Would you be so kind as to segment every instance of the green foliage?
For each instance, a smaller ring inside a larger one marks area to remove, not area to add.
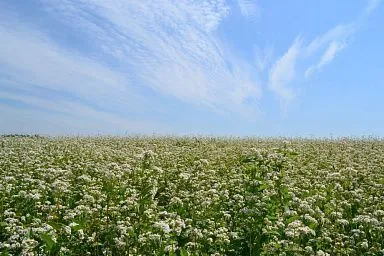
[[[377,140],[302,140],[190,138],[47,138],[36,136],[2,136],[0,142],[0,255],[166,255],[179,256],[214,255],[382,255],[384,251],[384,175],[382,167],[384,163],[384,142]]]

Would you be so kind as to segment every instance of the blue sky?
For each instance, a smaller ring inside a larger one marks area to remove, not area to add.
[[[384,58],[384,7],[380,0],[352,1],[325,1],[197,0],[62,0],[58,1],[44,0],[17,1],[3,0],[0,4],[0,133],[37,133],[54,135],[101,134],[121,135],[134,133],[263,136],[384,136],[384,83],[382,62]]]

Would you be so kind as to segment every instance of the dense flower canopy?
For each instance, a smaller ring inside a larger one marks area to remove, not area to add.
[[[3,137],[0,140],[0,254],[19,255],[158,255],[378,255],[384,254],[384,142],[379,140],[357,140],[349,139],[327,140],[314,140],[294,139],[289,141],[274,139],[194,138],[115,138],[109,137],[85,138]]]

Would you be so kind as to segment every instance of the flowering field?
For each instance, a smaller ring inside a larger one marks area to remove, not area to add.
[[[384,255],[384,142],[379,140],[302,140],[190,138],[78,138],[0,137],[0,255],[252,255]]]

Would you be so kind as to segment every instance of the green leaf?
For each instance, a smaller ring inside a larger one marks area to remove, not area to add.
[[[260,191],[261,191],[268,188],[270,186],[266,184],[262,184],[258,189]]]
[[[308,225],[311,229],[315,229],[317,226],[317,224],[315,223],[311,223]]]
[[[275,230],[271,230],[267,232],[269,233],[267,234],[278,236],[278,237],[281,236],[280,232],[279,232]]]
[[[275,216],[269,215],[267,216],[268,218],[268,220],[273,221],[275,221],[279,219]]]
[[[45,233],[41,234],[40,233],[40,238],[44,241],[47,246],[47,249],[50,250],[55,246],[55,243],[51,237],[51,236]]]
[[[0,222],[0,227],[6,227],[8,224],[5,222]]]
[[[63,228],[64,225],[62,223],[54,222],[49,222],[47,223],[51,226],[56,230],[59,230]]]
[[[187,250],[188,249],[182,248],[180,250],[180,256],[188,256],[189,254]]]
[[[289,195],[289,191],[288,188],[285,187],[281,189],[281,193],[284,195]]]
[[[300,216],[296,216],[298,215],[294,216],[293,216],[287,219],[287,222],[288,224],[296,220],[300,219]]]
[[[74,231],[79,231],[77,230],[83,229],[83,226],[79,224],[80,225],[77,225],[72,227]]]
[[[291,157],[299,155],[297,152],[292,151],[288,151],[287,154],[287,156]]]

